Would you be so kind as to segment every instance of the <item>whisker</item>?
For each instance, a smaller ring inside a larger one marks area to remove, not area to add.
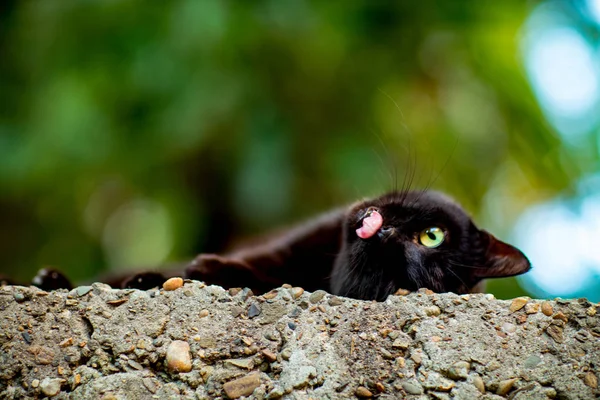
[[[386,163],[379,152],[374,149],[373,150],[379,161],[383,169],[387,171],[390,179],[394,185],[393,190],[397,185],[397,175],[392,173],[389,169],[390,166],[394,168],[393,169],[396,173],[397,169],[394,160],[388,150],[383,140],[379,134],[373,130],[370,132],[379,140],[380,144],[383,149],[385,153],[385,157],[387,158],[387,163]],[[387,166],[386,164],[391,164]]]
[[[446,270],[452,274],[461,282],[464,287],[468,289],[469,288],[463,280],[450,268],[446,268]]]
[[[481,267],[469,265],[459,263],[452,261],[448,261],[449,264],[455,266],[463,268],[476,269],[487,269],[487,267]]]

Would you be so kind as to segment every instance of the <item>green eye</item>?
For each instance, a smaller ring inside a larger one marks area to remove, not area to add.
[[[419,235],[419,242],[426,247],[431,248],[435,248],[441,245],[445,238],[445,233],[441,228],[437,227],[431,227],[422,231]]]

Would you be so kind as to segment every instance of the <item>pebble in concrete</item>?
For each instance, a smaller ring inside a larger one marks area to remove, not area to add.
[[[174,372],[187,372],[191,371],[192,367],[190,352],[190,347],[188,343],[184,341],[177,340],[172,342],[169,346],[167,350],[166,357],[167,365],[168,369]]]
[[[62,380],[57,378],[52,379],[47,377],[41,381],[40,385],[40,389],[42,393],[49,397],[55,396],[60,392]]]
[[[223,385],[223,388],[227,396],[232,399],[238,398],[242,396],[248,396],[253,393],[254,389],[260,385],[260,378],[259,373],[251,373],[245,376],[228,382]]]

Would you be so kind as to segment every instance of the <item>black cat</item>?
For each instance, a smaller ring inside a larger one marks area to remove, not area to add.
[[[375,199],[359,202],[345,209],[340,209],[292,229],[260,244],[238,250],[226,255],[200,255],[185,269],[188,277],[218,284],[227,287],[250,287],[261,292],[285,283],[304,287],[309,290],[325,289],[335,294],[354,298],[383,300],[401,288],[411,290],[426,288],[439,292],[466,293],[476,291],[482,279],[513,276],[527,272],[531,266],[524,254],[516,248],[497,239],[489,233],[476,227],[472,220],[459,205],[441,193],[431,191],[392,192]]]
[[[430,191],[391,192],[375,199],[359,202],[349,207],[336,210],[266,239],[223,255],[201,254],[185,268],[185,277],[227,287],[250,287],[256,292],[264,292],[286,283],[302,287],[310,291],[324,289],[336,294],[353,298],[382,300],[399,289],[415,290],[425,287],[437,292],[467,293],[478,290],[480,282],[485,278],[506,277],[526,273],[530,268],[530,263],[520,250],[497,239],[486,231],[478,229],[471,219],[459,205],[441,193]],[[146,289],[158,286],[170,275],[156,272],[147,272],[108,281],[113,286]],[[64,277],[58,273],[57,282],[46,279],[57,271],[46,272],[40,286],[47,289],[70,286]]]

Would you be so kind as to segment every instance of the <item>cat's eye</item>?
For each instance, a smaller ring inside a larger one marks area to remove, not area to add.
[[[445,237],[445,233],[441,228],[437,227],[431,227],[422,231],[419,235],[419,242],[426,247],[431,248],[435,248],[441,245],[444,241]]]

